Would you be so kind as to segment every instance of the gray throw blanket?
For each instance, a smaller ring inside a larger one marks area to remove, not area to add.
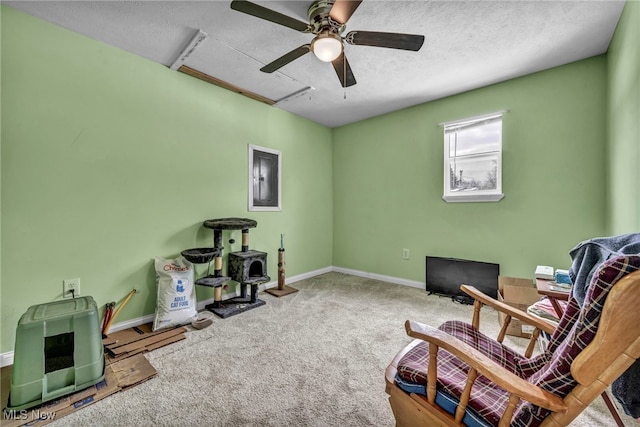
[[[633,233],[618,236],[597,238],[591,239],[580,243],[569,252],[572,262],[569,275],[573,284],[572,293],[581,306],[584,302],[587,288],[596,269],[603,262],[612,257],[620,255],[635,255],[640,254],[640,233]],[[640,360],[637,360],[625,373],[612,384],[612,392],[623,408],[626,414],[635,418],[640,417]]]

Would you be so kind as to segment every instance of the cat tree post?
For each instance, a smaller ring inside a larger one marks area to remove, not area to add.
[[[297,289],[290,287],[285,284],[285,251],[283,241],[284,235],[281,234],[281,242],[280,247],[278,250],[278,284],[277,288],[271,288],[266,290],[266,292],[278,297],[284,296],[298,291]]]
[[[278,251],[278,290],[283,290],[285,285],[285,268],[284,255],[285,251],[284,248],[279,248]]]

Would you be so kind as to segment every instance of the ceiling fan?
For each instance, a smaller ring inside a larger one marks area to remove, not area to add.
[[[310,33],[315,35],[311,43],[300,46],[261,68],[262,72],[271,73],[312,51],[321,61],[331,62],[341,83],[342,87],[348,87],[356,84],[355,78],[344,53],[344,42],[354,45],[362,45],[416,51],[422,47],[425,36],[408,34],[366,31],[351,31],[343,36],[347,22],[363,0],[315,0],[308,9],[309,24],[304,22],[251,2],[244,0],[234,0],[230,3],[232,9],[305,33]]]

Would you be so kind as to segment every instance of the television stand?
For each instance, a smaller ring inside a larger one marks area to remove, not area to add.
[[[475,300],[471,297],[465,294],[463,295],[456,295],[451,297],[452,301],[460,303],[466,305],[473,305]]]

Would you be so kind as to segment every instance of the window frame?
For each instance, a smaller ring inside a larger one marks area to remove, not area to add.
[[[505,196],[502,192],[502,152],[503,114],[505,110],[493,113],[442,123],[443,129],[444,155],[443,194],[442,198],[447,202],[497,202]],[[451,188],[451,177],[450,166],[452,162],[456,163],[473,161],[488,160],[496,162],[497,166],[496,173],[496,188],[489,190],[457,191]],[[483,123],[487,125],[496,121],[500,121],[500,133],[498,150],[470,154],[458,156],[450,156],[451,150],[451,139],[447,136],[458,129],[468,129],[474,127],[481,127]]]

